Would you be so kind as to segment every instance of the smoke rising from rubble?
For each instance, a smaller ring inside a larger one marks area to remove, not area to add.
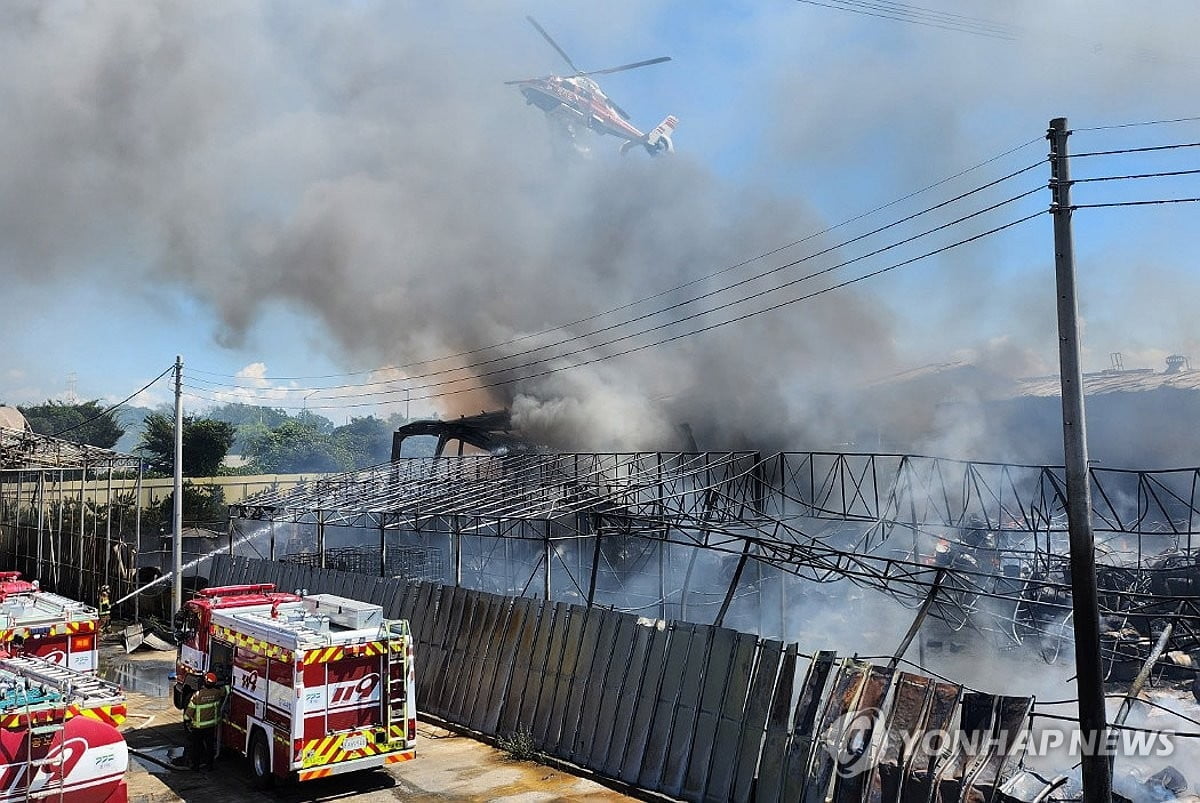
[[[759,43],[761,53],[718,79],[743,88],[729,95],[744,126],[728,135],[730,152],[768,145],[767,157],[749,157],[736,178],[680,149],[673,159],[613,158],[614,138],[592,139],[593,159],[567,159],[552,147],[544,116],[499,82],[561,67],[508,4],[438,5],[371,3],[303,9],[267,3],[154,6],[130,1],[87,5],[26,2],[0,8],[4,64],[0,95],[11,121],[0,134],[0,256],[7,276],[29,283],[103,277],[154,300],[155,286],[183,287],[218,316],[218,342],[238,344],[272,306],[284,304],[328,336],[326,349],[349,366],[400,364],[508,340],[681,284],[829,225],[784,178],[824,159],[846,159],[885,130],[898,175],[879,176],[878,186],[909,189],[979,158],[978,143],[959,134],[981,123],[961,109],[1000,68],[961,57],[980,40],[950,35],[928,40],[918,64],[882,83],[873,69],[844,72],[831,44],[795,41],[797,9],[686,22],[699,40],[728,27]],[[700,448],[917,447],[933,442],[955,454],[1000,458],[988,434],[954,420],[936,393],[884,403],[869,383],[930,354],[994,355],[1006,372],[1044,364],[1053,338],[1044,301],[1027,303],[1034,290],[992,287],[972,271],[941,269],[953,289],[970,288],[1034,323],[1018,336],[966,324],[960,304],[921,296],[917,315],[866,290],[848,290],[679,343],[543,378],[439,399],[445,417],[507,404],[531,438],[559,447],[587,449],[678,448],[680,423],[690,424]],[[629,1],[582,14],[546,4],[547,22],[584,61],[652,56],[660,45],[645,22],[669,7]],[[1138,93],[1140,68],[1116,59],[1068,74],[1063,97],[1093,104]],[[1046,87],[1037,62],[1024,58],[1043,44],[1036,34],[989,51],[1000,64],[1027,64],[999,102],[1029,105]],[[678,55],[670,73],[614,79],[604,86],[620,99],[622,81],[673,81],[679,92],[702,81]],[[717,112],[699,108],[682,122],[677,140],[716,138]],[[1129,47],[1170,47],[1181,25],[1161,31],[1123,31]],[[1107,42],[1113,35],[1093,13],[1080,35]],[[918,95],[926,106],[915,119],[903,106]],[[971,257],[985,278],[991,269],[986,255]],[[838,28],[851,20],[825,16],[819,22]],[[946,62],[975,65],[947,76]],[[894,195],[889,189],[870,193],[869,204]],[[1029,125],[1040,128],[1048,114],[1038,110]],[[888,32],[904,43],[917,32]]]

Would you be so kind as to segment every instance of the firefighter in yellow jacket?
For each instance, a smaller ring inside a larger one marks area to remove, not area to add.
[[[194,770],[212,768],[215,752],[215,738],[217,726],[222,718],[227,689],[213,672],[208,672],[204,677],[204,687],[195,692],[189,700],[184,712],[184,719],[189,728],[189,742],[187,750],[188,765]]]

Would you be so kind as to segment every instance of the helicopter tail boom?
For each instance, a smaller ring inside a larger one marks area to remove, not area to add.
[[[669,114],[661,123],[645,135],[644,139],[640,141],[628,141],[622,145],[621,152],[626,153],[633,147],[640,144],[653,156],[664,152],[669,153],[674,152],[673,143],[670,135],[678,124],[677,118]]]

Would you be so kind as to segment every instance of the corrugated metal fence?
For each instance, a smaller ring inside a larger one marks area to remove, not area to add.
[[[212,584],[274,582],[281,589],[338,594],[382,605],[387,617],[409,619],[416,639],[419,709],[491,737],[526,733],[538,750],[643,789],[690,801],[904,801],[987,801],[1017,759],[1012,742],[1025,728],[1032,699],[964,693],[961,687],[823,652],[809,659],[800,655],[797,646],[713,626],[651,620],[607,610],[273,562],[218,555],[213,568]],[[956,743],[948,745],[937,736],[957,733]]]

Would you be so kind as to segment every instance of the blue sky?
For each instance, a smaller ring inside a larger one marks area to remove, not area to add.
[[[19,113],[0,139],[0,265],[6,312],[0,320],[0,401],[23,404],[64,397],[70,375],[80,397],[119,401],[182,355],[192,374],[190,410],[233,397],[317,408],[332,418],[402,409],[402,394],[348,401],[306,388],[371,378],[303,379],[439,357],[520,337],[676,286],[810,235],[1041,136],[1050,116],[1067,115],[1076,127],[1195,116],[1194,4],[1166,2],[1151,16],[1118,2],[925,3],[921,6],[994,21],[1019,32],[1011,42],[798,3],[546,2],[525,4],[235,3],[155,9],[139,3],[11,5],[3,11],[0,102]],[[1054,369],[1051,221],[1045,218],[874,280],[670,346],[494,391],[414,402],[413,412],[451,415],[505,402],[548,430],[605,416],[595,444],[634,445],[681,417],[797,420],[803,401],[929,363],[968,359],[1012,376]],[[1159,368],[1166,353],[1196,352],[1194,207],[1079,211],[1076,232],[1089,370],[1108,367],[1109,352],[1123,351],[1126,366]],[[670,161],[616,155],[617,140],[592,138],[589,157],[563,157],[542,114],[501,81],[563,70],[560,60],[523,18],[532,13],[585,70],[668,54],[672,62],[599,79],[644,131],[671,112],[681,119]],[[750,266],[774,267],[1040,160],[1041,141],[901,205]],[[1197,141],[1200,123],[1076,133],[1073,151]],[[1200,196],[1200,177],[1077,187],[1075,201]],[[1075,163],[1076,176],[1194,168],[1194,149]],[[900,259],[1046,205],[1045,193],[893,253]],[[1040,167],[982,197],[993,202],[1046,181]],[[136,400],[149,405],[170,399],[162,382]],[[819,267],[860,253],[849,247],[833,252]],[[802,439],[806,429],[779,425],[781,436]],[[855,268],[882,268],[892,253]]]

